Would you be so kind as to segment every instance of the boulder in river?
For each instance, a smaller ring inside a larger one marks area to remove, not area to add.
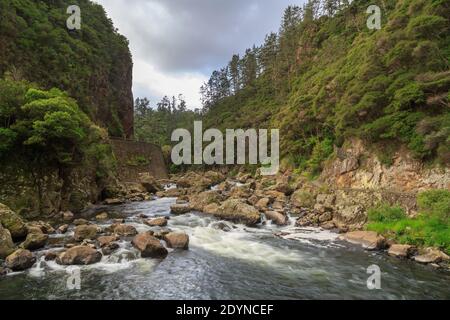
[[[191,208],[194,210],[203,212],[205,207],[210,204],[214,203],[219,204],[223,199],[219,192],[211,190],[212,191],[207,191],[203,192],[190,196],[189,201],[190,199]]]
[[[144,221],[145,224],[151,227],[162,227],[167,226],[168,222],[166,218],[164,217],[160,217],[156,218],[150,219]]]
[[[77,241],[81,241],[86,239],[90,239],[92,240],[96,238],[98,233],[98,227],[95,225],[80,225],[75,228],[74,235],[74,239]]]
[[[3,259],[9,255],[13,252],[14,252],[14,244],[11,235],[10,231],[7,229],[2,227],[1,223],[0,225],[0,259]]]
[[[6,267],[14,271],[22,271],[31,268],[36,261],[36,259],[30,251],[25,249],[18,249],[13,253],[6,257],[5,264]]]
[[[379,250],[384,248],[386,244],[386,241],[384,237],[373,231],[352,231],[354,232],[349,232],[341,236],[340,235],[340,239],[347,241],[351,243],[362,245],[365,249],[370,250]]]
[[[104,255],[110,255],[115,251],[120,248],[119,244],[114,242],[111,243],[103,247],[101,250],[103,254]]]
[[[180,232],[170,232],[164,236],[164,239],[169,247],[172,248],[177,249],[175,248],[183,249],[187,250],[189,246],[189,237],[187,234]]]
[[[145,232],[146,233],[141,233],[135,236],[132,241],[133,246],[137,248],[141,253],[141,257],[146,258],[165,258],[168,253],[167,249],[161,244],[160,240],[153,236],[151,233]]]
[[[96,250],[88,246],[75,246],[60,254],[56,260],[57,263],[63,265],[88,265],[96,263],[100,261],[102,257],[102,254]]]
[[[422,254],[415,256],[414,259],[415,261],[420,263],[427,264],[439,263],[443,261],[449,261],[450,257],[438,249],[434,248],[426,248],[422,253]]]
[[[185,214],[191,211],[191,208],[189,204],[185,203],[186,204],[175,204],[170,207],[172,215],[173,214],[178,215]]]
[[[147,192],[151,193],[155,193],[162,190],[163,188],[155,178],[148,173],[141,173],[139,176],[139,180],[140,182]]]
[[[114,226],[113,225],[112,232],[120,236],[125,236],[125,237],[129,236],[133,236],[137,234],[138,233],[135,227],[125,224],[119,224]]]
[[[58,233],[60,234],[64,234],[68,231],[69,225],[65,224],[60,226],[59,226],[57,230]]]
[[[88,225],[89,223],[90,222],[85,219],[81,218],[79,219],[75,219],[73,222],[74,225],[79,226],[84,225]]]
[[[119,240],[119,237],[115,235],[110,235],[112,236],[101,236],[97,238],[98,244],[99,242],[100,247],[104,247],[107,246],[116,241]]]
[[[72,212],[68,211],[64,212],[62,212],[62,217],[63,221],[68,222],[72,222],[74,218],[74,214]]]
[[[279,212],[275,211],[266,211],[265,214],[266,218],[274,223],[279,226],[283,226],[288,224],[288,220],[289,221],[287,216]]]
[[[122,199],[116,198],[109,198],[104,200],[104,204],[109,205],[120,205],[125,203],[126,202]]]
[[[107,218],[109,218],[107,213],[106,212],[102,212],[104,213],[97,214],[95,218],[96,218],[97,221],[104,221],[109,219]]]
[[[36,250],[42,248],[46,245],[48,239],[48,235],[43,233],[41,229],[36,227],[35,227],[28,228],[28,232],[29,231],[25,240],[21,245],[21,249],[22,248],[29,250]]]
[[[394,244],[392,245],[391,245],[388,251],[389,255],[401,258],[408,258],[414,254],[417,248],[411,245],[403,244]]]
[[[22,239],[26,237],[28,231],[26,225],[20,216],[13,211],[7,206],[0,203],[0,224],[2,224],[4,228],[8,229],[13,239]]]
[[[219,208],[217,213],[213,214],[222,219],[226,220],[230,220],[238,223],[242,223],[252,227],[261,221],[261,216],[258,210],[252,206],[245,203],[238,199],[229,199],[224,202]]]

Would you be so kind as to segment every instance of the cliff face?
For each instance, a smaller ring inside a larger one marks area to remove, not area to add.
[[[38,84],[40,88],[49,89],[54,87],[64,90],[77,100],[80,106],[95,122],[108,129],[110,135],[120,137],[132,137],[133,129],[132,61],[127,39],[119,34],[101,6],[88,0],[70,1],[66,0],[50,1],[38,1],[25,0],[20,2],[0,1],[0,77],[7,75],[15,80],[26,80]],[[81,10],[81,29],[70,31],[65,25],[69,16],[65,11],[72,4],[78,4]]]

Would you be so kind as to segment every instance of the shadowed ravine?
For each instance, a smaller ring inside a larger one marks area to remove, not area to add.
[[[410,299],[450,299],[450,274],[411,262],[389,257],[380,253],[371,253],[336,240],[336,234],[316,229],[297,229],[291,226],[279,227],[268,225],[257,228],[247,228],[241,225],[233,225],[227,222],[231,230],[227,232],[216,228],[218,220],[202,214],[189,214],[181,216],[170,216],[169,229],[186,231],[190,237],[190,250],[171,252],[165,260],[141,259],[137,250],[131,247],[129,241],[122,241],[120,250],[108,257],[103,257],[101,263],[81,268],[81,290],[67,290],[66,283],[69,276],[65,267],[43,260],[27,272],[11,274],[0,280],[0,299],[216,299]],[[127,222],[132,223],[141,232],[150,228],[140,222],[136,215],[143,213],[150,216],[161,215],[170,215],[170,206],[176,199],[159,199],[151,202],[133,203],[118,207],[108,207],[111,216],[116,212],[126,216]],[[366,284],[368,276],[365,269],[372,264],[378,265],[382,270],[381,290],[368,290]],[[286,234],[285,239],[273,235],[281,231]]]

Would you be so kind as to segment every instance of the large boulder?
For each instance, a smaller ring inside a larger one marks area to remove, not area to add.
[[[265,213],[265,217],[269,220],[270,220],[277,225],[282,226],[287,225],[289,220],[287,216],[279,212],[275,211],[266,211]]]
[[[151,227],[162,227],[167,226],[168,222],[166,218],[164,217],[160,217],[156,218],[150,219],[144,221],[145,224]]]
[[[36,261],[36,259],[30,251],[23,249],[18,249],[13,253],[6,257],[5,264],[6,267],[14,271],[22,271],[31,268]]]
[[[86,239],[93,240],[97,237],[98,231],[98,227],[95,225],[80,225],[75,228],[74,235],[74,239],[77,241],[81,241]]]
[[[133,236],[137,234],[138,233],[135,227],[125,224],[119,224],[112,227],[112,232],[120,236],[125,236],[125,237],[129,236]]]
[[[171,211],[172,214],[179,215],[187,213],[191,211],[191,206],[188,204],[175,204],[170,207]]]
[[[379,250],[384,248],[386,244],[386,241],[384,237],[373,231],[352,231],[354,232],[349,232],[339,237],[342,240],[344,240],[354,244],[358,244],[362,246],[368,250]]]
[[[203,212],[205,207],[213,203],[219,204],[223,199],[219,192],[215,191],[206,191],[201,193],[200,193],[189,197],[191,208],[194,210]]]
[[[222,204],[214,215],[222,219],[226,220],[230,220],[238,223],[242,223],[252,227],[261,221],[261,215],[257,209],[237,199],[229,199]]]
[[[178,248],[187,250],[189,246],[189,237],[187,234],[180,232],[171,232],[165,235],[164,234],[164,239],[169,247],[174,249]]]
[[[96,250],[88,246],[75,246],[60,254],[56,260],[57,263],[63,265],[88,265],[96,263],[100,261],[102,257],[102,254]]]
[[[155,178],[148,173],[141,173],[139,176],[139,181],[148,193],[155,193],[159,191],[163,190],[163,188],[158,182]]]
[[[26,225],[20,216],[13,211],[7,206],[0,203],[0,223],[5,228],[9,230],[13,239],[18,239],[25,238],[27,234],[27,229]]]
[[[133,246],[137,248],[141,253],[141,257],[146,258],[165,258],[168,253],[167,249],[161,244],[160,240],[153,236],[151,233],[145,232],[146,233],[141,233],[135,236],[132,241]]]
[[[48,235],[43,233],[41,229],[37,227],[34,227],[30,228],[29,226],[28,231],[29,231],[25,240],[21,245],[21,249],[22,248],[29,250],[37,250],[44,247],[46,244],[48,239]]]
[[[12,240],[11,234],[9,230],[2,227],[1,223],[0,225],[0,259],[3,259],[9,255],[13,252],[14,252],[14,244]]]

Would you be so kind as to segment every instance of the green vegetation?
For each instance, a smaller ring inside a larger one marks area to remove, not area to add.
[[[450,254],[450,191],[446,190],[433,190],[424,192],[419,194],[417,200],[419,208],[419,215],[414,218],[408,218],[404,210],[399,207],[391,207],[387,205],[383,205],[376,208],[372,208],[368,213],[369,222],[367,226],[368,230],[375,231],[383,235],[400,243],[422,246],[431,246],[438,247]]]
[[[54,0],[50,1],[13,0],[0,2],[0,80],[7,74],[15,81],[26,80],[37,84],[44,89],[58,88],[76,99],[81,109],[93,120],[109,129],[110,135],[121,136],[127,133],[121,121],[126,115],[125,105],[132,106],[131,89],[131,72],[132,64],[127,39],[119,34],[106,14],[102,6],[87,0]],[[69,31],[66,26],[66,21],[69,16],[66,12],[69,5],[79,5],[82,13],[82,25],[80,30]],[[126,101],[128,94],[130,102]]]
[[[138,155],[127,161],[127,165],[134,166],[145,166],[150,164],[151,160],[144,156]]]
[[[413,0],[357,1],[311,0],[302,8],[292,5],[285,12],[279,32],[268,35],[264,44],[247,50],[244,56],[234,55],[227,66],[213,73],[210,80],[202,87],[205,127],[228,128],[281,128],[281,151],[286,163],[299,170],[309,172],[313,177],[320,171],[324,163],[333,153],[333,145],[341,146],[348,137],[360,137],[370,146],[380,146],[391,154],[402,144],[406,145],[419,160],[434,161],[444,166],[450,165],[450,114],[449,101],[450,79],[449,59],[450,55],[450,6],[447,0]],[[373,4],[380,6],[382,13],[382,30],[370,30],[366,27],[367,7]],[[387,164],[392,163],[392,157],[384,153],[382,161]]]
[[[114,167],[114,163],[111,159],[111,149],[107,141],[107,133],[91,121],[86,114],[82,112],[76,101],[60,90],[55,88],[48,91],[38,89],[33,85],[26,82],[18,82],[9,80],[0,80],[0,139],[0,160],[3,166],[20,168],[29,174],[38,188],[46,174],[56,169],[63,183],[71,184],[68,180],[73,169],[82,165],[96,170],[98,179],[108,178]]]
[[[172,99],[165,97],[154,107],[150,106],[150,101],[146,98],[136,99],[135,104],[135,138],[140,141],[151,143],[162,146],[166,153],[170,150],[171,140],[171,134],[175,129],[182,128],[192,131],[193,127],[194,121],[199,119],[201,116],[198,110],[194,111],[188,110],[186,103],[182,95],[179,95],[178,98],[172,97]]]

